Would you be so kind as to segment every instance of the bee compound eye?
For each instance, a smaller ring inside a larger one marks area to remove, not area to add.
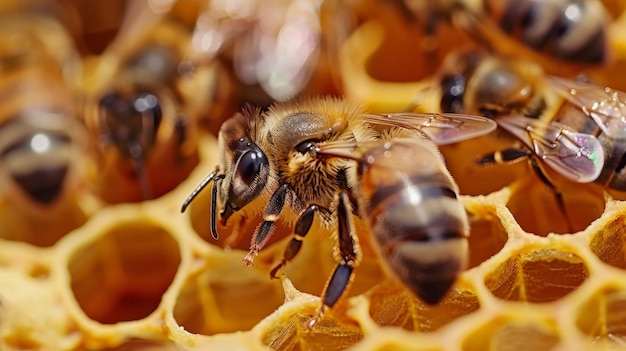
[[[463,112],[463,102],[466,82],[464,77],[461,75],[455,75],[453,76],[444,77],[441,82],[442,96],[440,106],[443,112],[453,112],[458,113]]]
[[[267,158],[260,149],[257,148],[247,151],[241,154],[235,166],[231,186],[229,191],[228,200],[232,208],[236,210],[245,206],[254,199],[259,196],[266,184],[269,172],[269,164]]]
[[[260,175],[262,166],[268,162],[262,152],[258,151],[248,151],[243,154],[238,161],[237,166],[235,172],[235,176],[237,180],[244,184],[248,186],[252,186],[256,178]]]

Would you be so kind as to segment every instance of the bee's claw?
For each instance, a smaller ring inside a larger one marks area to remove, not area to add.
[[[316,314],[309,320],[307,324],[307,328],[310,330],[314,327],[321,318],[324,312],[324,305],[322,305]]]
[[[254,250],[252,250],[244,257],[245,258],[241,261],[248,266],[254,266],[254,265],[253,261],[255,256],[259,253]]]

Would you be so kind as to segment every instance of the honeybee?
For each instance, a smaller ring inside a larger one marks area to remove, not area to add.
[[[567,217],[561,194],[541,165],[545,165],[570,181],[581,183],[595,182],[609,189],[626,192],[625,176],[623,172],[624,144],[625,137],[623,118],[626,114],[624,93],[609,88],[546,75],[538,66],[523,60],[509,60],[479,52],[464,52],[450,57],[435,80],[440,92],[440,107],[442,112],[469,113],[494,118],[499,128],[518,142],[505,149],[484,155],[476,160],[476,165],[485,166],[500,163],[511,163],[528,158],[540,179],[554,191],[561,210]]]
[[[187,58],[191,55],[191,29],[187,23],[167,13],[153,13],[147,4],[129,8],[128,19],[132,24],[123,26],[116,40],[98,60],[90,86],[86,88],[89,96],[85,112],[85,122],[91,133],[92,148],[95,152],[97,164],[94,171],[98,192],[108,203],[148,200],[162,195],[177,186],[179,182],[186,178],[198,161],[197,138],[197,126],[200,116],[208,111],[213,95],[210,67],[196,65]]]
[[[2,220],[1,237],[6,238],[18,238],[39,245],[50,245],[61,235],[82,224],[86,218],[77,219],[65,213],[75,202],[75,196],[82,177],[80,163],[83,130],[78,121],[74,107],[74,90],[80,62],[67,32],[54,18],[35,12],[17,10],[0,14],[0,182],[2,196],[0,203],[11,216]],[[44,234],[36,229],[42,222],[47,230]],[[57,218],[62,211],[65,223],[59,224]]]
[[[462,0],[395,0],[402,12],[421,20],[434,34],[437,22],[448,21],[467,32],[493,52],[507,56],[518,56],[522,53],[527,59],[540,62],[556,73],[578,74],[582,68],[605,65],[611,58],[608,33],[609,25],[612,21],[611,17],[600,0]]]
[[[600,0],[543,0],[505,1],[483,0],[483,8],[485,12],[498,26],[502,31],[534,51],[545,53],[561,61],[591,64],[605,64],[609,58],[608,25],[612,20]]]
[[[249,107],[223,123],[217,139],[222,161],[191,194],[181,207],[183,212],[200,191],[212,182],[210,221],[212,237],[218,238],[217,223],[224,225],[236,213],[241,224],[262,212],[263,220],[254,231],[250,250],[243,260],[248,266],[269,240],[277,220],[286,221],[295,231],[285,250],[283,259],[271,272],[272,278],[298,253],[317,215],[324,230],[332,233],[338,240],[335,258],[338,263],[322,294],[322,305],[308,325],[312,328],[326,308],[332,308],[345,292],[352,279],[352,273],[362,259],[355,228],[356,217],[368,223],[383,260],[407,287],[427,303],[435,304],[441,300],[466,264],[468,225],[464,209],[457,199],[458,190],[434,144],[453,143],[488,133],[495,128],[495,122],[485,118],[456,114],[371,114],[349,101],[330,98],[309,98],[272,105],[265,113]]]

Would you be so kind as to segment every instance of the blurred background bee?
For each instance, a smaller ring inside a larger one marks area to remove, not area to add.
[[[614,59],[610,43],[611,39],[610,27],[618,15],[610,12],[600,0],[455,0],[393,0],[405,18],[411,18],[421,22],[429,31],[436,42],[436,29],[443,22],[450,22],[467,32],[479,43],[494,53],[504,57],[520,57],[539,64],[549,73],[572,77],[593,69],[607,66]]]
[[[80,58],[74,48],[70,34],[55,16],[54,7],[40,7],[36,4],[24,3],[0,10],[0,185],[2,189],[0,231],[2,238],[20,240],[41,246],[51,246],[62,236],[87,221],[88,209],[80,206],[77,195],[82,187],[83,170],[80,166],[84,141],[84,131],[77,117],[74,98],[80,73]],[[14,235],[26,236],[17,239]]]
[[[90,61],[86,59],[86,66],[90,69],[84,81],[85,102],[84,111],[85,122],[90,132],[91,149],[95,160],[91,174],[97,193],[109,203],[148,200],[163,195],[185,179],[198,162],[197,135],[201,118],[210,119],[216,129],[221,122],[220,117],[211,118],[214,111],[218,78],[216,68],[207,64],[199,65],[191,60],[192,54],[191,36],[195,23],[195,14],[188,14],[187,4],[197,11],[198,1],[173,1],[148,2],[140,1],[129,2],[124,12],[125,18],[117,35],[102,54]]]
[[[438,106],[432,109],[447,112],[476,114],[494,118],[502,132],[497,137],[498,144],[473,161],[454,159],[454,151],[443,152],[451,157],[450,168],[452,173],[465,172],[470,167],[510,164],[530,159],[532,168],[541,180],[555,194],[561,214],[565,216],[565,223],[553,220],[551,228],[524,227],[539,233],[555,231],[571,232],[583,229],[602,212],[604,199],[603,187],[619,198],[623,198],[623,193],[626,189],[623,172],[626,136],[622,119],[626,112],[626,98],[622,92],[606,87],[547,75],[539,66],[525,60],[515,60],[502,58],[480,51],[469,51],[450,56],[434,80],[435,100]],[[587,205],[586,215],[569,216],[564,197],[585,192],[593,193],[593,200]],[[577,191],[569,193],[561,190],[565,181],[575,182]],[[581,183],[599,184],[585,188]]]
[[[249,252],[243,262],[250,265],[261,249],[266,246],[275,229],[275,221],[287,222],[294,235],[285,248],[282,260],[269,273],[273,277],[298,254],[317,217],[320,226],[336,240],[335,259],[337,264],[322,294],[322,307],[309,323],[309,327],[313,326],[326,308],[331,308],[342,296],[352,280],[352,272],[363,259],[358,240],[372,240],[366,236],[357,237],[355,223],[364,220],[368,225],[380,254],[391,270],[409,289],[427,303],[435,304],[444,297],[466,264],[468,225],[464,208],[457,199],[458,190],[433,142],[439,144],[453,143],[488,133],[495,129],[495,123],[489,119],[467,115],[407,114],[382,115],[365,113],[360,106],[347,101],[330,98],[310,98],[272,105],[266,113],[249,107],[224,123],[218,137],[222,162],[192,193],[183,205],[183,212],[202,189],[212,183],[210,217],[212,237],[218,238],[218,224],[225,228],[229,221],[238,223],[229,235],[239,235],[238,230],[262,214],[262,221],[254,231]]]

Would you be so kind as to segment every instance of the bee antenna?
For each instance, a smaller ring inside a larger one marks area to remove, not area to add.
[[[217,232],[216,222],[217,194],[217,183],[225,177],[224,175],[217,175],[214,180],[212,190],[211,204],[210,223],[210,229],[211,235],[213,239],[217,240],[219,236]]]
[[[217,168],[216,170],[210,173],[192,192],[187,198],[182,205],[181,209],[181,213],[185,212],[186,209],[189,205],[196,197],[208,184],[208,183],[212,181],[215,176],[217,172]]]

